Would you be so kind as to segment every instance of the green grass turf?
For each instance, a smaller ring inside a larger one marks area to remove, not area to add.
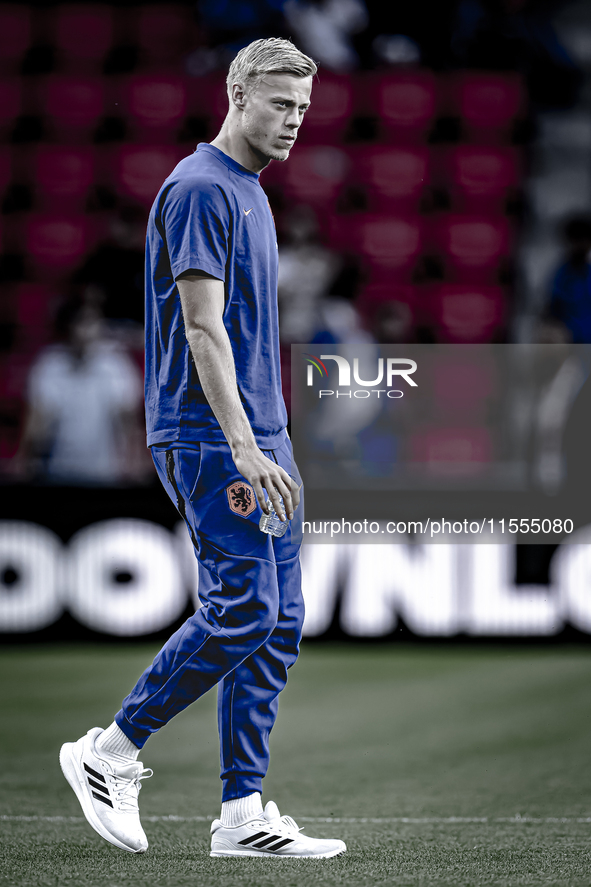
[[[218,757],[214,694],[208,694],[149,741],[142,758],[155,772],[140,794],[142,816],[151,849],[138,857],[118,850],[101,840],[86,823],[56,761],[60,745],[95,725],[106,726],[130,686],[156,650],[152,647],[11,648],[0,651],[0,861],[0,884],[17,887],[49,885],[129,887],[289,887],[401,885],[471,887],[494,885],[591,885],[591,648],[386,646],[306,646],[281,698],[280,716],[272,738],[272,763],[265,787],[265,799],[273,799],[312,834],[345,838],[350,851],[334,860],[211,859],[208,854],[209,818],[219,812]],[[479,818],[483,821],[465,822],[453,818]],[[309,821],[325,817],[345,821]]]

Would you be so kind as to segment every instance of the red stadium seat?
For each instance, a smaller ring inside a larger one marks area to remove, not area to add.
[[[16,305],[16,320],[22,326],[47,327],[51,320],[51,309],[56,298],[56,291],[39,283],[32,283],[28,282],[19,284],[15,289],[14,294]]]
[[[72,271],[82,259],[89,244],[89,227],[85,215],[61,215],[49,214],[33,214],[25,221],[25,244],[27,252],[35,267],[44,277],[58,277]]]
[[[359,229],[360,239],[359,243],[362,254],[370,258],[372,263],[387,268],[398,268],[410,266],[415,260],[420,251],[421,243],[421,227],[419,219],[378,216],[369,215],[361,224]]]
[[[132,197],[147,207],[151,205],[162,184],[181,158],[181,153],[176,146],[147,146],[131,144],[122,146],[114,152],[114,172],[115,186],[119,192],[128,197]]]
[[[22,87],[21,80],[17,78],[5,78],[0,80],[0,137],[5,138],[12,129],[16,118],[18,117],[22,110]]]
[[[23,56],[31,41],[31,7],[27,4],[1,3],[0,8],[0,69],[8,72],[17,70]]]
[[[186,84],[188,101],[187,115],[208,119],[208,139],[212,139],[217,135],[228,110],[228,100],[225,74],[217,71],[208,75],[188,80]]]
[[[94,70],[98,69],[113,43],[113,8],[107,4],[77,3],[57,7],[55,21],[55,44],[58,51],[62,67],[79,70]]]
[[[416,210],[425,186],[428,182],[429,155],[427,148],[411,146],[374,146],[353,151],[353,158],[355,175],[364,187],[368,195],[370,209],[378,211],[386,211],[395,205],[408,210]]]
[[[315,205],[317,209],[328,210],[335,201],[346,178],[349,168],[349,158],[345,152],[333,146],[297,146],[291,152],[288,164],[274,164],[281,172],[285,170],[284,183],[286,193],[292,200]]]
[[[456,111],[462,119],[464,128],[469,139],[473,141],[488,144],[502,143],[508,139],[513,122],[522,109],[524,100],[523,84],[519,75],[475,72],[465,72],[457,76],[452,87],[452,98]]]
[[[450,151],[448,159],[448,169],[453,195],[455,208],[460,211],[503,211],[509,188],[514,188],[519,182],[519,172],[518,155],[514,149],[467,145],[460,145]]]
[[[428,71],[415,72],[386,74],[379,76],[376,89],[377,101],[377,109],[385,134],[390,138],[409,140],[417,140],[422,138],[430,126],[435,115],[437,102],[435,77]]]
[[[104,113],[105,101],[105,86],[101,77],[56,75],[47,78],[43,88],[45,96],[45,107],[54,136],[66,140],[79,138],[85,141]]]
[[[188,113],[199,116],[214,117],[221,122],[226,116],[228,109],[228,99],[226,81],[226,74],[217,71],[209,75],[189,80],[187,86],[189,97],[189,104]]]
[[[34,161],[34,174],[37,191],[46,207],[55,209],[59,206],[62,211],[67,206],[69,210],[82,209],[90,187],[94,180],[95,157],[93,149],[89,146],[63,146],[45,145],[38,148]]]
[[[318,82],[314,83],[311,105],[305,116],[303,123],[298,133],[298,141],[310,144],[337,144],[341,142],[350,120],[353,106],[353,91],[350,77],[343,75],[338,75],[323,73]]]
[[[499,267],[500,260],[509,254],[511,243],[509,223],[504,217],[450,214],[439,221],[436,227],[436,239],[448,265],[460,279],[477,279],[483,281],[483,276],[494,275]]]
[[[412,270],[422,246],[422,228],[421,219],[416,216],[393,216],[377,214],[357,214],[333,219],[331,244],[342,251],[350,251],[362,256],[368,265],[371,274],[370,283],[382,283],[405,282]]]
[[[191,49],[195,27],[194,19],[190,7],[171,4],[161,5],[140,5],[133,33],[140,50],[141,64],[146,65],[177,65],[182,69],[185,53]]]
[[[500,287],[463,284],[442,284],[433,291],[430,301],[430,315],[440,341],[454,343],[482,343],[491,341],[503,326],[506,315],[506,300],[503,291]]]
[[[133,128],[133,136],[135,141],[155,140],[160,141],[174,141],[180,121],[185,116],[187,105],[187,92],[183,78],[171,76],[136,75],[128,80],[126,92],[127,107]]]

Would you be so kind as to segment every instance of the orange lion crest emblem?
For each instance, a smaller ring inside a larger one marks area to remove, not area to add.
[[[251,486],[246,483],[238,480],[226,488],[229,506],[232,512],[246,518],[255,510],[257,504],[255,494]]]

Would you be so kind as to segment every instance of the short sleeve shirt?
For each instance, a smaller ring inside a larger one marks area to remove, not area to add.
[[[175,279],[184,272],[201,270],[224,282],[225,300],[223,319],[233,352],[240,398],[259,447],[272,448],[284,441],[287,418],[281,387],[277,297],[277,244],[274,222],[268,201],[256,174],[247,170],[210,144],[200,144],[194,154],[181,161],[164,183],[152,207],[148,224],[146,254],[146,374],[145,387],[148,446],[171,441],[190,442],[224,442],[225,436],[205,396],[185,334],[179,294]]]
[[[119,429],[121,413],[137,409],[141,400],[141,375],[129,357],[108,342],[98,341],[90,347],[82,363],[74,363],[70,351],[62,346],[51,347],[41,354],[33,366],[29,377],[28,392],[30,402],[49,417],[51,430],[51,445],[47,468],[49,476],[84,482],[117,483],[122,479],[124,466]]]

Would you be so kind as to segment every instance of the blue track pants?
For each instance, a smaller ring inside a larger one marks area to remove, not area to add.
[[[299,557],[299,540],[293,541],[290,527],[281,539],[260,532],[258,524],[262,512],[250,487],[236,470],[227,444],[200,443],[187,446],[175,444],[151,448],[158,475],[186,523],[198,555],[200,609],[170,638],[124,701],[115,719],[122,731],[141,749],[149,736],[217,683],[223,801],[262,791],[261,783],[269,765],[269,735],[277,715],[278,695],[287,682],[287,670],[297,659],[304,612]],[[277,449],[262,452],[302,482],[293,463],[288,437]],[[301,502],[292,523],[296,540],[304,506]]]

